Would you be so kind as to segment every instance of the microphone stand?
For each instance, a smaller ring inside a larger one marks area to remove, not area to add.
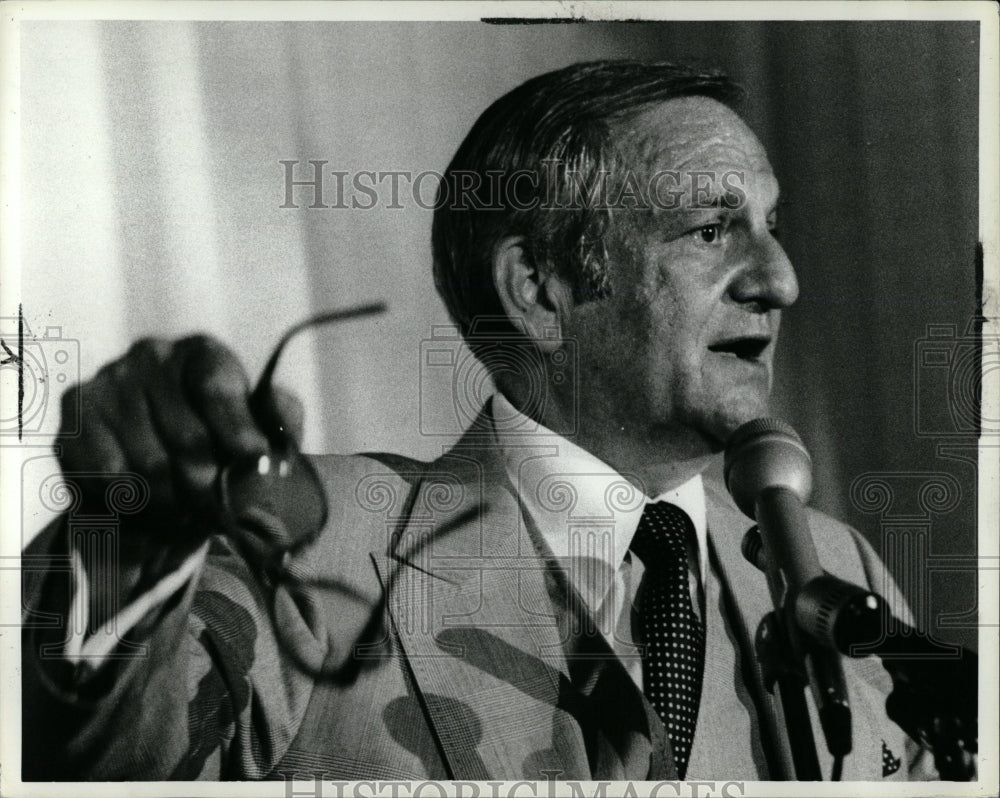
[[[976,778],[975,755],[978,751],[977,685],[978,657],[963,648],[959,660],[929,660],[896,659],[880,655],[883,666],[892,677],[893,690],[886,702],[887,715],[912,738],[932,751],[937,771],[942,780],[971,781]]]
[[[796,779],[802,781],[817,781],[822,779],[816,744],[805,695],[806,688],[813,686],[828,749],[834,757],[834,769],[830,780],[839,780],[843,759],[852,749],[851,720],[844,675],[839,653],[819,649],[803,632],[795,617],[795,595],[789,595],[784,577],[775,557],[765,551],[762,558],[769,590],[775,609],[762,618],[755,639],[755,653],[766,687],[772,693],[777,682]],[[758,534],[756,544],[767,547]]]
[[[886,701],[886,715],[918,743],[932,751],[936,768],[942,780],[970,781],[976,778],[975,755],[978,751],[978,656],[970,650],[929,640],[912,627],[892,616],[884,599],[876,593],[827,574],[808,583],[795,599],[793,617],[785,617],[785,624],[807,639],[809,647],[856,658],[878,655],[894,686]],[[768,613],[758,630],[757,653],[772,688],[777,656],[787,663],[791,654],[762,649],[761,636],[772,637],[783,632],[767,629],[780,614]],[[766,573],[770,587],[774,578],[759,530],[754,526],[743,540],[744,557]],[[801,732],[789,722],[790,739]],[[782,704],[786,706],[786,690],[782,688]]]
[[[800,781],[816,781],[822,778],[813,731],[805,698],[805,689],[808,683],[801,645],[793,644],[794,631],[790,634],[784,611],[777,609],[766,614],[758,627],[755,639],[755,655],[762,672],[764,686],[773,694],[777,682],[796,778]]]
[[[978,737],[977,714],[977,660],[973,654],[953,648],[942,660],[942,648],[930,644],[909,627],[888,615],[886,602],[875,593],[828,574],[821,566],[810,533],[804,507],[811,493],[811,458],[795,430],[780,420],[763,418],[747,422],[733,433],[726,447],[724,471],[726,485],[740,511],[759,522],[743,540],[743,555],[765,572],[775,610],[767,615],[756,632],[755,653],[768,691],[778,682],[797,776],[801,780],[819,780],[819,765],[803,688],[806,683],[811,687],[827,747],[834,758],[832,780],[840,778],[844,758],[852,749],[851,715],[841,655],[856,657],[877,654],[892,677],[894,688],[887,702],[887,715],[917,741],[932,749],[941,778],[961,780],[974,778]]]
[[[914,740],[933,752],[937,771],[943,780],[970,781],[977,777],[974,756],[978,751],[978,656],[963,647],[939,644],[921,635],[918,631],[891,615],[883,598],[875,593],[827,575],[807,590],[807,601],[820,601],[830,610],[822,622],[805,626],[818,645],[854,658],[876,655],[892,679],[893,689],[886,701],[886,715]],[[814,616],[804,603],[800,614]]]

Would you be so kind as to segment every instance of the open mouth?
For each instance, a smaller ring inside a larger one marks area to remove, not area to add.
[[[770,338],[761,336],[750,336],[724,340],[711,345],[707,348],[712,352],[732,355],[742,360],[753,362],[759,362],[760,358],[770,343]]]

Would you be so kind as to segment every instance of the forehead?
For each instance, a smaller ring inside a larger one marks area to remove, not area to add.
[[[721,103],[706,97],[695,96],[672,99],[649,108],[618,127],[619,138],[627,152],[638,157],[639,164],[666,170],[707,170],[728,168],[767,173],[773,172],[763,147],[755,135],[737,114]]]

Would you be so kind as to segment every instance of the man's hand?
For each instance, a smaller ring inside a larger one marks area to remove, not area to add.
[[[123,472],[136,473],[148,483],[149,503],[141,513],[121,518],[118,577],[102,572],[101,563],[87,563],[91,584],[91,630],[120,609],[137,588],[144,589],[178,565],[216,528],[220,510],[216,489],[218,471],[234,458],[266,452],[269,444],[250,411],[248,378],[241,364],[227,347],[210,337],[196,336],[172,342],[154,339],[139,340],[122,358],[103,367],[92,380],[69,390],[64,398],[64,408],[79,402],[82,409],[81,435],[58,438],[60,463],[65,475],[79,484],[85,502],[102,502],[107,479]],[[289,394],[277,394],[279,408],[296,438],[301,425],[301,409]],[[74,472],[93,475],[75,479]]]

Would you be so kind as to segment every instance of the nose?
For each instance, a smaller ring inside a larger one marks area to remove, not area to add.
[[[745,263],[731,286],[731,294],[737,302],[757,302],[765,309],[781,309],[792,305],[798,297],[799,289],[796,273],[790,260],[780,244],[766,228],[754,235]]]

